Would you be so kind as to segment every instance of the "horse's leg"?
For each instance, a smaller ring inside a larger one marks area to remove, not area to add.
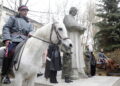
[[[27,86],[34,86],[35,83],[34,83],[36,76],[37,75],[33,76],[28,80],[28,82]]]
[[[21,74],[17,74],[16,73],[15,78],[14,86],[22,86],[23,82],[23,78]]]

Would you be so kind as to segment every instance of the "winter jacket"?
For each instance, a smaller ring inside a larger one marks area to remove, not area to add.
[[[30,24],[28,20],[27,22],[27,17],[13,16],[11,16],[8,20],[6,24],[4,25],[3,30],[2,37],[3,35],[3,42],[6,40],[11,40],[13,42],[20,42],[28,38],[29,31],[30,33],[33,29],[32,24],[31,26],[31,22]]]
[[[61,70],[61,65],[62,67],[61,63],[61,59],[59,47],[56,45],[52,44],[50,45],[49,46],[48,51],[48,55],[47,56],[51,59],[50,64],[50,70],[54,70],[58,71]]]

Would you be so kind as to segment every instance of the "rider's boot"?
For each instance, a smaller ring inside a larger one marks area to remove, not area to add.
[[[8,76],[9,75],[3,75],[5,76],[1,76],[1,83],[6,84],[10,84],[11,82]]]
[[[5,58],[4,56],[2,67],[1,73],[2,71],[1,76],[1,82],[4,84],[10,84],[11,82],[8,76],[9,69],[10,65],[10,59],[9,58]]]
[[[8,73],[10,77],[15,78],[15,75],[13,70],[13,66],[14,64],[12,59],[11,57],[9,63],[11,66],[9,68],[9,72]]]

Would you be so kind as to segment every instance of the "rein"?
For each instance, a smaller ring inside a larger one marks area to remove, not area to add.
[[[51,29],[51,33],[50,33],[50,42],[49,41],[44,40],[38,37],[31,35],[31,37],[35,38],[49,44],[56,44],[52,42],[51,37],[52,37],[53,30],[55,29],[55,32],[56,32],[56,29],[54,27],[56,27],[52,24],[52,29]],[[58,36],[57,36],[58,39]],[[56,34],[57,34],[57,33]],[[58,44],[58,43],[57,44]]]
[[[38,37],[31,35],[31,37],[35,38],[49,44],[53,44],[57,45],[61,44],[61,40],[65,40],[70,38],[62,38],[58,31],[57,32],[56,28],[54,24],[52,24],[52,28],[50,34],[50,42],[42,39]],[[57,44],[53,43],[52,40],[52,36],[53,30],[54,30],[57,36],[58,42]]]
[[[50,42],[42,39],[38,37],[31,35],[31,37],[35,38],[49,44],[53,44],[57,45],[61,44],[61,40],[65,40],[70,38],[62,38],[62,37],[56,29],[55,25],[53,24],[52,23],[52,27],[50,35]],[[16,71],[18,71],[20,64],[23,51],[25,47],[26,41],[25,43],[21,49],[23,50],[20,52],[20,54],[18,64],[17,68],[14,63],[15,72]],[[58,42],[57,44],[53,43],[52,40],[52,36],[53,30],[54,30],[57,36]]]
[[[35,36],[31,35],[31,37],[35,38],[42,41],[47,43],[50,44],[52,43],[48,41],[47,41]]]

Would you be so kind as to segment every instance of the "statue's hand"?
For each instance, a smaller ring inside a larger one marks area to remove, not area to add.
[[[80,29],[79,30],[82,35],[85,31],[87,29],[84,27],[79,26]]]
[[[75,30],[76,30],[80,32],[82,35],[86,29],[86,28],[79,26],[72,26],[68,28],[70,29],[68,30],[72,30],[70,31]]]

